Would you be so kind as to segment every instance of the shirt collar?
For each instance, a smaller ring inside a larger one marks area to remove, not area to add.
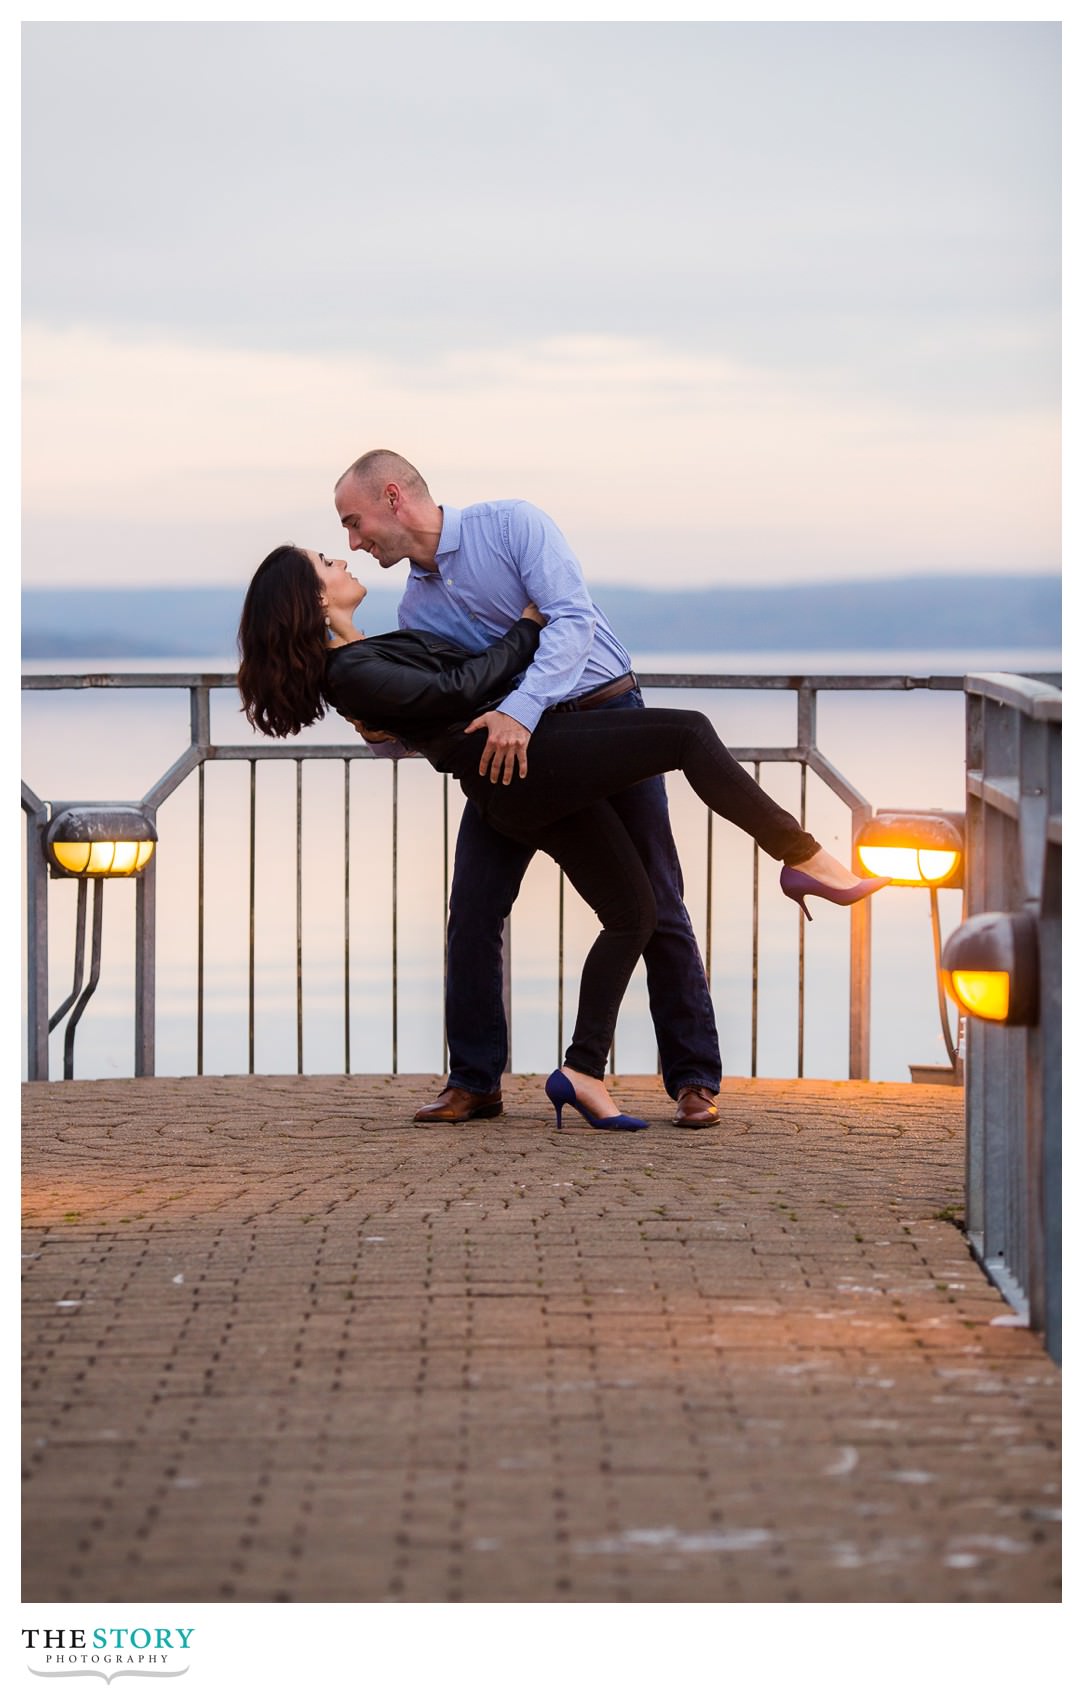
[[[438,563],[443,556],[456,552],[460,546],[461,530],[461,510],[445,504],[442,508],[443,520],[440,539],[436,551],[436,558]]]
[[[461,510],[445,504],[442,507],[442,525],[440,538],[435,553],[437,567],[441,564],[444,558],[455,553],[459,549],[461,536]],[[417,578],[430,579],[433,575],[431,570],[411,562],[409,576]]]

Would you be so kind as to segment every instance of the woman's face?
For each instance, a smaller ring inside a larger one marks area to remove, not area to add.
[[[352,614],[367,593],[367,587],[360,583],[347,568],[343,560],[329,558],[320,552],[306,551],[321,582],[322,594],[329,616],[335,613]]]

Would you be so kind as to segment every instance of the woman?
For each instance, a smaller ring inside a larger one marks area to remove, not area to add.
[[[704,714],[674,709],[594,710],[588,715],[545,714],[530,739],[527,773],[497,784],[478,771],[486,734],[475,718],[501,701],[536,649],[544,618],[531,604],[503,638],[474,656],[447,640],[422,631],[398,631],[364,639],[352,619],[367,591],[341,561],[285,544],[266,557],[250,583],[239,628],[239,687],[248,721],[271,737],[293,735],[334,707],[372,741],[394,736],[425,755],[439,771],[450,773],[494,829],[550,855],[597,914],[603,926],[584,963],[575,1030],[564,1061],[545,1084],[560,1127],[563,1105],[570,1104],[594,1126],[638,1129],[647,1123],[619,1113],[603,1082],[619,1007],[636,961],[655,927],[655,899],[642,861],[609,797],[652,775],[679,769],[707,805],[748,832],[767,853],[783,861],[781,888],[808,912],[805,895],[850,905],[888,882],[857,880],[734,762]]]

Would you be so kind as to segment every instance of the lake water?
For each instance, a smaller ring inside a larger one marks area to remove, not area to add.
[[[185,690],[23,693],[23,778],[43,799],[134,800],[148,790],[189,742]],[[818,709],[818,747],[874,808],[964,808],[962,694],[917,689],[905,692],[823,692]],[[424,762],[399,764],[398,1068],[406,1073],[442,1071],[443,785]],[[248,1067],[248,763],[208,764],[206,783],[208,882],[205,909],[205,1072],[240,1073]],[[350,1061],[354,1073],[389,1072],[392,1066],[391,963],[391,763],[363,762],[351,764]],[[304,1072],[332,1073],[344,1067],[343,940],[345,934],[342,765],[310,763],[304,770],[303,928]],[[255,1067],[259,1073],[296,1070],[294,764],[263,763],[258,784]],[[877,1080],[908,1080],[910,1064],[945,1062],[936,1001],[928,896],[891,888],[874,899],[872,1073]],[[193,774],[159,812],[158,886],[157,1067],[160,1074],[192,1074],[196,1067],[196,780]],[[728,1074],[747,1075],[751,1065],[751,843],[733,827],[716,821],[711,852],[710,978]],[[513,1069],[545,1073],[559,1060],[557,935],[561,893],[556,867],[538,856],[528,874],[513,921]],[[981,671],[1058,671],[1059,652],[711,653],[636,654],[639,672],[960,674]],[[106,888],[101,982],[79,1026],[74,1060],[80,1078],[130,1074],[132,1068],[134,893],[126,881]],[[757,1068],[761,1076],[791,1076],[797,1062],[797,910],[777,892],[777,865],[761,857],[760,995]],[[806,935],[805,1070],[809,1077],[840,1078],[847,1074],[848,926],[847,912],[819,904]],[[790,692],[672,690],[647,698],[705,710],[731,746],[787,745],[795,739],[795,697]],[[678,774],[667,780],[690,912],[706,952],[708,847],[705,810]],[[50,1008],[72,987],[76,882],[50,882]],[[617,1032],[616,1067],[626,1073],[653,1072],[656,1054],[641,968],[626,999]],[[564,889],[564,1029],[568,1037],[580,963],[595,929],[593,917],[572,891]],[[162,662],[86,660],[27,664],[26,672],[233,671],[233,659]],[[849,814],[817,781],[809,779],[808,827],[843,860],[849,855]],[[212,697],[212,738],[219,743],[256,743],[229,691]],[[760,781],[789,808],[798,810],[798,773],[786,765],[764,764]],[[305,742],[344,742],[343,723],[333,717],[305,734]],[[945,933],[959,921],[960,893],[940,897]],[[462,798],[453,785],[447,794],[452,841]],[[62,1022],[53,1037],[52,1074],[62,1074]]]

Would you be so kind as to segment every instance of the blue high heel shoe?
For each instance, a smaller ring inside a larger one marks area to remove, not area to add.
[[[849,906],[871,895],[891,882],[885,878],[870,878],[856,881],[854,885],[844,888],[831,887],[790,866],[783,866],[780,875],[780,885],[783,892],[800,906],[807,920],[811,922],[813,918],[804,900],[809,895],[817,896],[837,905]]]
[[[575,1088],[559,1067],[552,1072],[545,1083],[544,1090],[555,1110],[557,1128],[561,1129],[563,1108],[568,1105],[575,1109],[593,1128],[618,1131],[633,1131],[647,1128],[650,1124],[645,1120],[622,1114],[605,1118],[599,1118],[592,1115],[578,1102]]]

